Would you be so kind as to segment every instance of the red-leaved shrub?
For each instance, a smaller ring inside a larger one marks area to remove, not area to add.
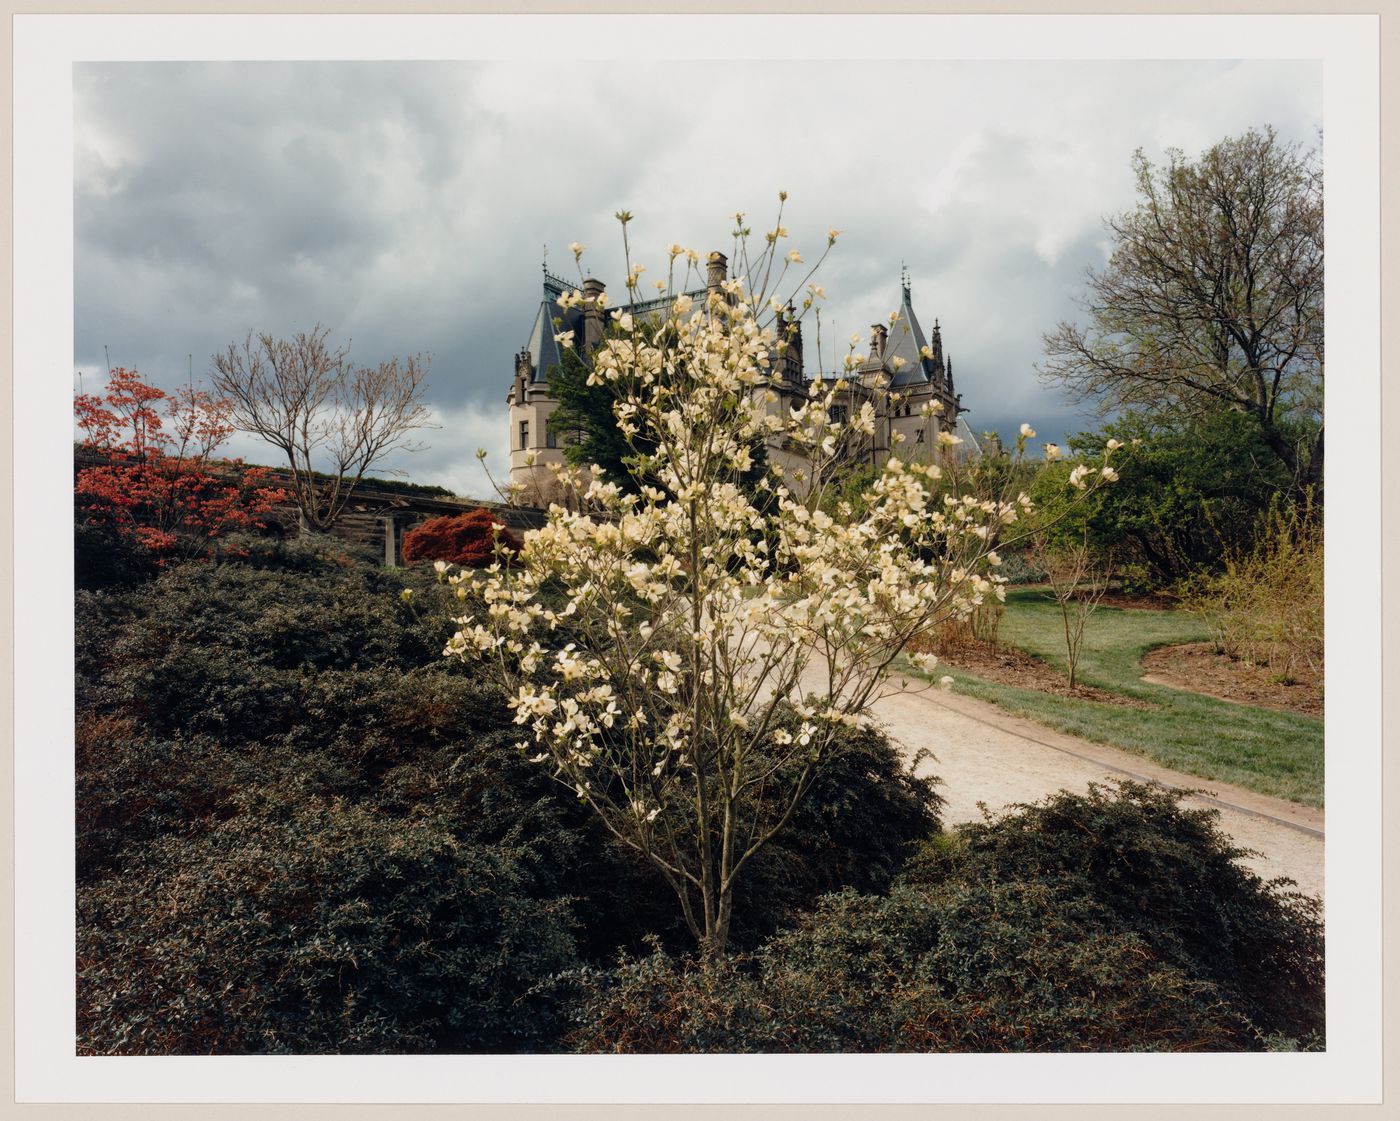
[[[99,454],[106,461],[76,471],[75,502],[80,525],[105,526],[150,551],[159,566],[179,551],[191,556],[207,553],[210,540],[226,533],[259,529],[286,493],[275,485],[265,468],[244,466],[240,460],[217,460],[214,453],[233,434],[232,402],[185,386],[170,394],[145,382],[138,371],[118,368],[111,371],[103,395],[78,394],[74,403],[76,424],[83,434],[81,449]]]
[[[496,536],[493,527],[499,527],[499,542],[514,552],[521,548],[520,540],[486,509],[482,508],[464,514],[435,518],[424,522],[405,533],[402,543],[402,558],[406,565],[422,560],[439,560],[466,567],[480,567],[490,564],[495,558],[493,547]]]

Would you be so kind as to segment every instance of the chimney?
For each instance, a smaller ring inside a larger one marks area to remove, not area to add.
[[[795,309],[791,301],[788,306],[786,321],[788,346],[786,354],[786,374],[790,382],[800,386],[804,379],[803,344],[800,321],[795,316]]]
[[[882,362],[884,359],[887,330],[885,324],[872,324],[872,331],[870,357]]]
[[[598,302],[605,289],[605,283],[597,278],[590,277],[585,279],[582,290],[584,298],[583,309],[583,348],[590,351],[597,348],[602,342],[604,331],[604,313]]]
[[[707,287],[709,296],[722,295],[721,286],[727,279],[727,257],[719,251],[712,251],[708,256],[707,265]]]
[[[518,352],[515,357],[514,367],[515,371],[507,399],[508,403],[513,405],[525,403],[528,388],[533,379],[534,367],[530,352],[527,347]]]

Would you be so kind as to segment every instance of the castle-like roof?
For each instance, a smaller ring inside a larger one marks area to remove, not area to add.
[[[884,367],[891,372],[890,388],[903,389],[928,384],[932,373],[930,360],[923,358],[922,351],[927,345],[927,340],[912,307],[910,287],[906,280],[902,285],[902,298],[897,319],[889,329],[884,354]],[[903,359],[902,363],[895,363],[895,358]]]
[[[524,348],[529,353],[533,369],[532,381],[539,383],[547,383],[551,370],[561,363],[561,352],[554,335],[567,331],[574,331],[576,346],[582,344],[584,315],[581,307],[575,306],[566,310],[558,303],[558,296],[577,287],[546,272],[543,281],[543,296]],[[647,300],[623,304],[623,309],[643,316],[666,308],[674,297],[663,296]],[[686,293],[694,299],[702,299],[707,291],[702,288]]]
[[[546,383],[551,369],[560,364],[561,360],[559,345],[555,340],[555,334],[562,330],[574,330],[577,335],[581,334],[582,317],[577,308],[565,310],[548,293],[541,303],[524,349],[529,353],[533,369],[532,380]],[[556,328],[555,319],[562,321]]]

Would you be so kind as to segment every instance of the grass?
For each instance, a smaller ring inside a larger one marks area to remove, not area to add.
[[[1185,612],[1118,609],[1100,606],[1088,620],[1077,676],[1084,684],[1153,703],[1153,709],[1113,705],[987,682],[957,668],[938,668],[954,677],[956,691],[990,702],[1052,728],[1144,756],[1161,765],[1206,779],[1227,782],[1315,807],[1323,806],[1324,740],[1322,719],[1231,703],[1141,681],[1140,657],[1154,647],[1209,640],[1201,622]],[[1010,589],[999,637],[1063,671],[1067,670],[1059,609],[1047,593],[1036,589]]]

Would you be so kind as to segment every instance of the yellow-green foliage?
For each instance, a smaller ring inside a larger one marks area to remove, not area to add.
[[[1321,511],[1307,501],[1294,504],[1274,503],[1264,515],[1252,550],[1227,555],[1224,573],[1199,579],[1187,596],[1187,605],[1205,621],[1219,650],[1241,660],[1270,667],[1281,681],[1293,678],[1304,668],[1319,675],[1323,672],[1324,634],[1323,540]]]

